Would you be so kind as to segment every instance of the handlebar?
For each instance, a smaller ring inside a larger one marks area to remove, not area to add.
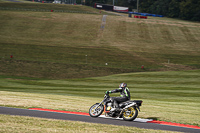
[[[105,93],[105,97],[104,95],[105,98],[106,96],[109,97],[110,97],[109,94]]]

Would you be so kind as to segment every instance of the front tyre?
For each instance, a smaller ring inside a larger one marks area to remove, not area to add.
[[[133,107],[128,107],[130,108],[125,109],[122,115],[123,119],[126,121],[133,121],[138,115],[138,110],[137,109]]]
[[[89,115],[92,117],[97,117],[101,115],[104,110],[104,106],[101,104],[100,106],[99,103],[96,104],[92,105],[89,110]]]

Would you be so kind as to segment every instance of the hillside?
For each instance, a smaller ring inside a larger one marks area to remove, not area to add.
[[[158,18],[148,17],[148,19],[143,19],[129,18],[128,15],[124,16],[108,15],[106,19],[106,24],[104,30],[100,30],[103,12],[102,13],[90,7],[70,5],[38,4],[34,4],[35,6],[28,4],[5,3],[1,1],[0,6],[0,66],[1,68],[0,75],[8,75],[29,77],[46,78],[58,79],[67,78],[76,78],[102,76],[107,75],[127,72],[146,71],[184,70],[200,69],[200,24],[196,23],[172,19],[166,18]],[[79,13],[61,12],[49,12],[52,10],[75,11],[79,10]],[[40,11],[37,7],[44,8],[49,11]],[[37,11],[22,10],[23,9],[37,9]],[[7,5],[8,9],[1,9]],[[13,8],[19,8],[20,10],[13,10]],[[145,69],[140,69],[143,64]],[[51,8],[55,6],[55,10]]]

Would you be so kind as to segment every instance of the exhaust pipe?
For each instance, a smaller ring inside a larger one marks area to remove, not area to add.
[[[126,106],[126,107],[123,108],[126,109],[132,106],[136,105],[135,101],[134,103],[131,104]]]
[[[128,108],[137,104],[135,102],[133,103],[129,105],[128,105],[122,109],[119,116],[121,116],[123,111]]]

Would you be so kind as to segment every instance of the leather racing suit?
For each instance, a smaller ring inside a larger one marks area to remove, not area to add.
[[[120,97],[111,97],[112,102],[114,103],[114,107],[117,108],[119,108],[119,103],[124,102],[130,100],[130,92],[128,88],[129,87],[123,87],[113,90],[107,92],[110,93],[115,93],[120,92]]]

